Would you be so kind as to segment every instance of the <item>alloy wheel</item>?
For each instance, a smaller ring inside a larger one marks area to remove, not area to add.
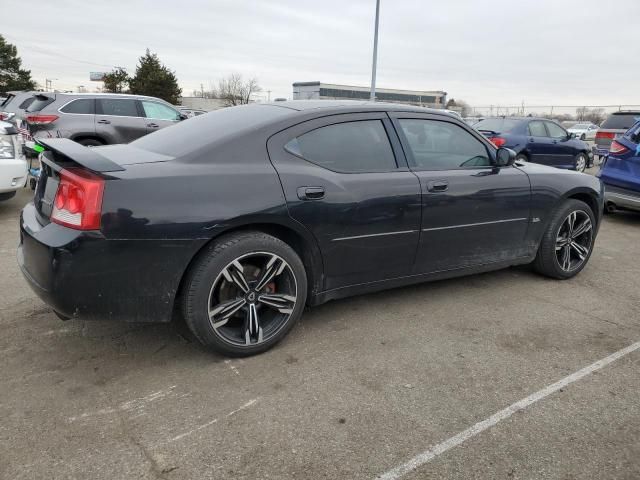
[[[208,310],[210,323],[216,334],[226,342],[239,346],[250,346],[269,341],[288,321],[297,303],[297,283],[292,268],[283,258],[272,253],[264,252],[255,252],[240,256],[231,262],[223,269],[214,282],[209,295]]]
[[[593,225],[590,217],[585,211],[579,210],[570,212],[561,225],[556,240],[556,257],[560,268],[566,272],[571,272],[582,266],[587,259],[591,250],[593,241]]]
[[[576,169],[578,172],[582,172],[585,170],[586,166],[586,160],[585,155],[581,154],[577,156],[576,163]]]

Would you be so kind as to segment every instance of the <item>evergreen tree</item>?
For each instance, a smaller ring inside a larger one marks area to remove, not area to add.
[[[7,43],[2,35],[0,35],[0,93],[4,93],[8,91],[21,90],[35,90],[36,86],[35,82],[31,77],[31,72],[21,68],[21,60],[17,54],[17,49],[14,45]]]
[[[112,93],[126,93],[126,88],[131,80],[129,76],[125,70],[121,67],[117,67],[111,72],[106,74],[103,79],[104,85],[104,91]]]
[[[177,79],[174,72],[173,72],[163,65],[157,55],[151,53],[148,48],[145,55],[140,57],[135,76],[129,81],[130,89],[130,93],[157,97],[163,99],[169,103],[176,104],[181,94],[181,90],[178,85]]]

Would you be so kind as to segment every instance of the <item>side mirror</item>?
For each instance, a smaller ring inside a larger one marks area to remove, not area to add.
[[[568,139],[574,139],[576,138],[576,134],[574,133],[568,133]]]
[[[498,167],[505,167],[513,165],[515,161],[516,156],[516,152],[513,150],[505,147],[501,147],[497,150],[496,157],[496,163]]]

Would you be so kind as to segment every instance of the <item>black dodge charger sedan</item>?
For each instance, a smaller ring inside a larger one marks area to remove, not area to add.
[[[300,318],[305,307],[343,297],[415,283],[531,263],[538,272],[557,279],[571,278],[583,269],[589,259],[602,214],[603,192],[598,178],[530,163],[517,164],[513,150],[495,148],[485,137],[448,113],[410,106],[360,102],[296,101],[229,108],[200,116],[123,145],[87,148],[65,139],[47,140],[35,199],[22,210],[18,262],[32,289],[63,318],[116,319],[127,321],[166,322],[180,314],[203,345],[228,355],[243,356],[263,352],[284,337]]]

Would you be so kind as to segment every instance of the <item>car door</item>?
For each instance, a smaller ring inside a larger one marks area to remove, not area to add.
[[[96,99],[96,109],[95,124],[96,134],[103,138],[110,144],[128,143],[146,134],[147,130],[145,120],[142,116],[139,109],[138,101],[131,98],[118,98],[102,97]]]
[[[467,127],[436,115],[393,113],[392,117],[408,158],[410,167],[420,179],[422,190],[422,224],[415,273],[430,273],[512,260],[526,255],[525,237],[528,227],[530,203],[530,184],[527,174],[513,166],[495,167],[495,152],[480,135]]]
[[[548,165],[554,165],[555,158],[553,152],[553,145],[543,121],[539,120],[533,120],[528,123],[527,130],[527,144],[526,149],[529,153],[532,162]]]
[[[551,140],[551,153],[553,156],[553,161],[552,165],[567,168],[573,167],[575,163],[574,158],[578,151],[576,147],[576,141],[571,139],[567,131],[559,125],[554,122],[548,121],[544,121],[545,125]]]
[[[140,100],[146,121],[147,133],[152,133],[152,132],[175,124],[181,120],[180,112],[162,103],[150,100]]]
[[[417,247],[421,217],[420,185],[417,177],[409,171],[396,135],[385,113],[366,113],[329,116],[303,122],[271,137],[268,142],[268,152],[281,180],[290,215],[308,229],[317,239],[323,258],[326,290],[404,276],[411,273]]]

